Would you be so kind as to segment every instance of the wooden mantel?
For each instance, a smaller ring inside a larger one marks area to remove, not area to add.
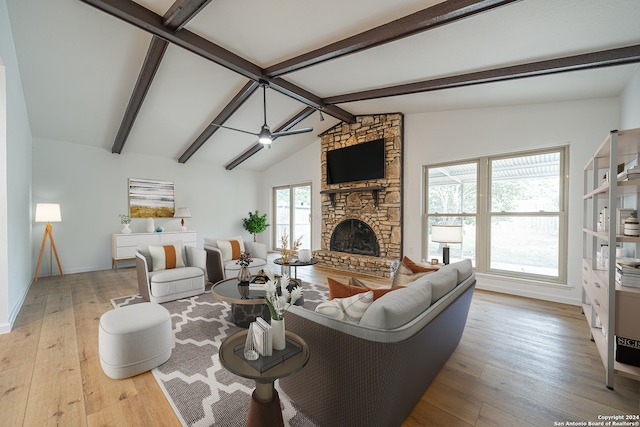
[[[343,193],[360,192],[371,191],[375,206],[378,207],[379,192],[385,188],[381,186],[369,186],[367,187],[343,188],[337,189],[333,189],[320,191],[320,194],[328,194],[330,198],[332,206],[335,208],[335,195],[338,193]]]

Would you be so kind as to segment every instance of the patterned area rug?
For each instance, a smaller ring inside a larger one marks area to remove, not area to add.
[[[231,305],[213,298],[208,285],[205,293],[191,298],[173,301],[161,304],[171,313],[173,329],[175,337],[171,358],[164,364],[152,370],[153,374],[184,426],[245,426],[252,392],[255,387],[254,381],[237,376],[221,366],[218,355],[218,350],[224,339],[241,329],[229,321],[231,309]],[[298,409],[295,405],[279,387],[276,380],[276,389],[279,393],[285,425],[296,427],[316,426],[315,422]],[[321,302],[328,300],[328,288],[303,282],[305,308],[313,309]],[[144,302],[140,295],[135,295],[111,300],[114,308]]]

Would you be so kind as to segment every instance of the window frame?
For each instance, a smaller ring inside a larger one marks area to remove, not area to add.
[[[304,183],[294,184],[272,187],[272,215],[273,220],[272,235],[272,250],[277,251],[281,251],[282,249],[280,245],[281,241],[281,236],[278,235],[277,210],[278,210],[276,194],[278,190],[282,190],[289,189],[289,195],[290,204],[289,209],[289,228],[287,231],[289,234],[289,246],[298,236],[292,237],[292,226],[291,221],[295,219],[295,206],[292,202],[295,189],[301,187],[309,187],[310,192],[309,203],[309,226],[310,232],[308,237],[309,243],[309,249],[313,248],[313,214],[313,197],[310,196],[313,194],[313,186],[311,182],[306,182]]]
[[[430,217],[476,217],[476,224],[475,267],[476,272],[542,282],[561,283],[566,283],[567,278],[568,240],[568,211],[569,195],[568,191],[569,157],[569,145],[552,147],[458,160],[451,162],[423,165],[422,242],[423,259],[428,253],[428,226]],[[493,219],[500,216],[543,217],[551,217],[558,218],[558,275],[554,276],[532,273],[528,273],[492,268],[490,264],[491,258],[491,225]],[[496,160],[548,154],[557,152],[560,156],[558,177],[559,181],[559,190],[558,211],[518,212],[492,212],[491,194],[492,186],[491,163]],[[475,213],[443,213],[437,212],[429,213],[429,170],[431,169],[461,165],[470,163],[476,163],[477,204]]]

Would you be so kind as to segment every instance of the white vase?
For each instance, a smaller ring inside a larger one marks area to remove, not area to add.
[[[123,234],[129,234],[133,231],[129,228],[129,224],[124,224],[124,226],[121,232]]]
[[[155,232],[155,228],[154,219],[152,218],[148,218],[146,221],[146,228],[148,233],[152,233]]]
[[[298,257],[299,261],[304,262],[308,262],[312,259],[312,255],[311,250],[307,249],[300,249],[298,252]]]
[[[286,348],[285,331],[284,319],[278,320],[271,319],[272,332],[273,344],[273,350],[283,350]]]

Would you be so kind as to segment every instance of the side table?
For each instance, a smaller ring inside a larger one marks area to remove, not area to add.
[[[314,265],[319,261],[315,258],[312,258],[308,261],[300,261],[298,258],[292,261],[284,262],[282,258],[278,258],[273,261],[276,264],[281,266],[281,274],[287,274],[292,281],[299,282],[297,278],[297,267],[300,266],[300,267]],[[291,267],[294,267],[294,276],[292,277],[290,273]]]
[[[248,414],[247,427],[263,427],[284,426],[278,393],[274,387],[274,381],[292,374],[303,368],[308,362],[310,355],[309,349],[305,341],[295,333],[285,331],[286,339],[294,342],[301,346],[302,351],[263,372],[259,372],[241,357],[235,353],[235,349],[244,344],[248,330],[243,330],[232,335],[225,340],[220,347],[219,352],[220,362],[226,369],[235,374],[245,378],[254,379],[257,388],[253,392]]]

